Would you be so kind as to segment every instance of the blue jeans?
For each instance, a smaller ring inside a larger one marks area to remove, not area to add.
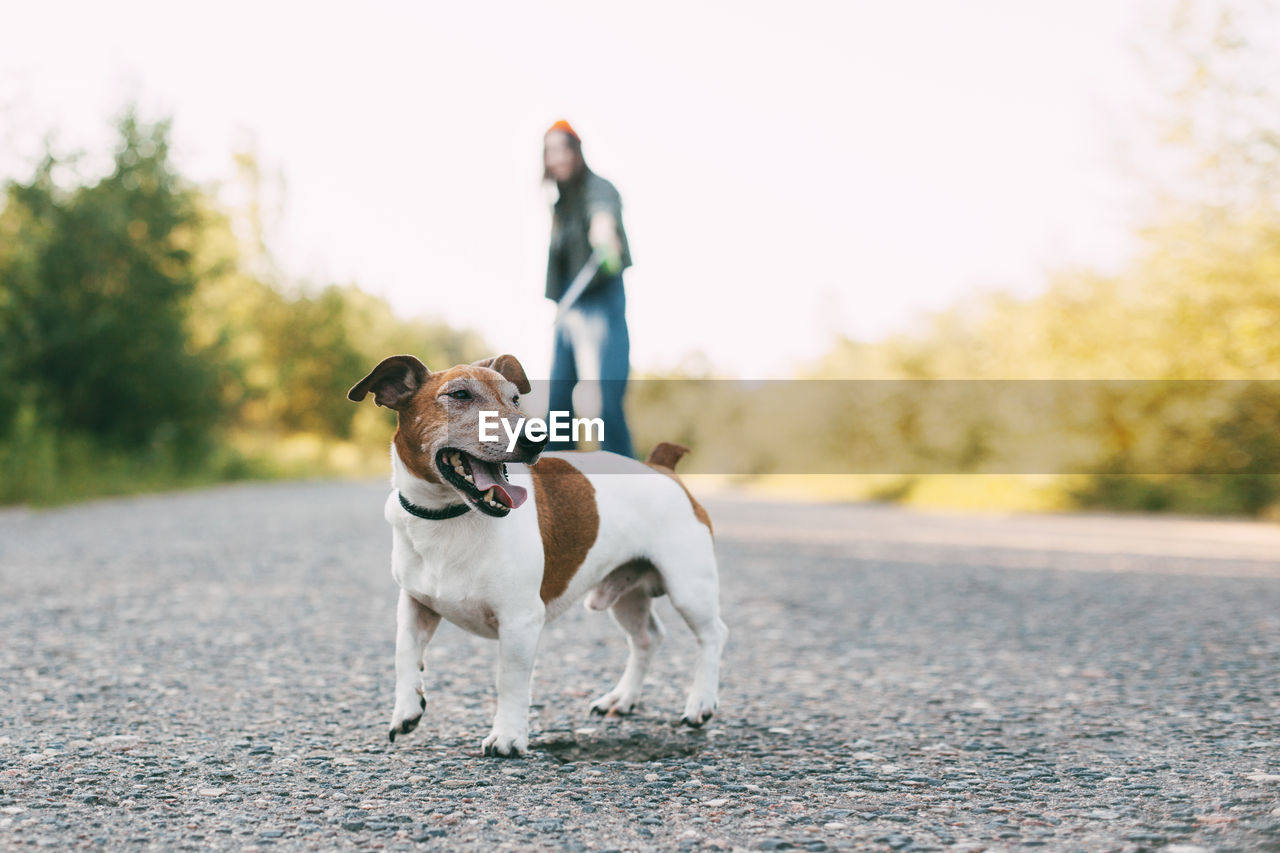
[[[607,279],[580,296],[556,328],[549,394],[550,411],[567,412],[573,417],[573,390],[579,380],[593,383],[599,390],[600,416],[604,424],[602,449],[631,457],[633,452],[630,434],[626,423],[623,402],[629,370],[629,337],[625,317],[625,296],[622,275],[617,275]],[[551,442],[549,450],[574,450],[575,443],[571,440],[567,442]]]

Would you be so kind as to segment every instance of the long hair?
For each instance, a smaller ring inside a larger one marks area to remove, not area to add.
[[[542,179],[545,183],[554,180],[547,170],[545,164],[545,138],[552,133],[560,133],[565,137],[567,146],[577,157],[577,167],[571,181],[577,180],[589,170],[582,153],[581,140],[574,134],[554,129],[544,135],[544,168]]]

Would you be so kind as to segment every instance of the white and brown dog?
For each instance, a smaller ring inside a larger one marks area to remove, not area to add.
[[[547,441],[532,441],[524,433],[509,453],[502,442],[481,442],[479,412],[495,410],[500,418],[519,419],[518,396],[531,390],[523,368],[510,354],[433,373],[413,355],[388,357],[348,392],[357,403],[373,392],[376,402],[399,413],[391,451],[393,489],[383,512],[393,531],[392,572],[400,587],[395,658],[396,692],[390,727],[391,740],[416,728],[426,706],[422,684],[425,649],[442,618],[476,634],[499,641],[498,700],[492,730],[481,744],[485,755],[514,756],[527,752],[531,673],[542,627],[582,597],[593,610],[608,609],[628,637],[629,657],[618,685],[590,704],[596,714],[626,714],[636,706],[645,674],[664,633],[650,602],[665,593],[696,636],[700,650],[682,721],[695,727],[707,722],[716,708],[720,657],[728,632],[720,617],[717,571],[710,520],[672,470],[686,449],[661,443],[644,463],[607,453],[541,453]]]

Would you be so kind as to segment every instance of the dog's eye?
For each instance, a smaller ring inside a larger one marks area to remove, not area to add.
[[[512,402],[513,406],[518,406],[519,404],[520,399],[519,395],[514,395],[513,398]]]
[[[471,399],[471,393],[465,389],[458,389],[448,394],[448,396],[458,400],[466,400]]]

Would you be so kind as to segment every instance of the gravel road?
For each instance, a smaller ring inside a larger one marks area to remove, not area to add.
[[[726,620],[731,629],[719,715],[702,731],[674,728],[693,651],[690,635],[664,599],[659,608],[671,635],[652,672],[642,714],[624,719],[590,718],[586,704],[619,676],[626,646],[607,616],[576,609],[548,629],[535,671],[531,754],[521,762],[478,757],[493,703],[493,644],[445,625],[431,646],[427,716],[414,735],[388,745],[395,594],[381,484],[310,483],[233,486],[191,493],[98,502],[46,512],[0,511],[0,848],[219,849],[831,849],[1280,850],[1280,528],[1263,524],[1172,519],[929,514],[885,507],[773,504],[730,498],[706,500],[717,529]]]

